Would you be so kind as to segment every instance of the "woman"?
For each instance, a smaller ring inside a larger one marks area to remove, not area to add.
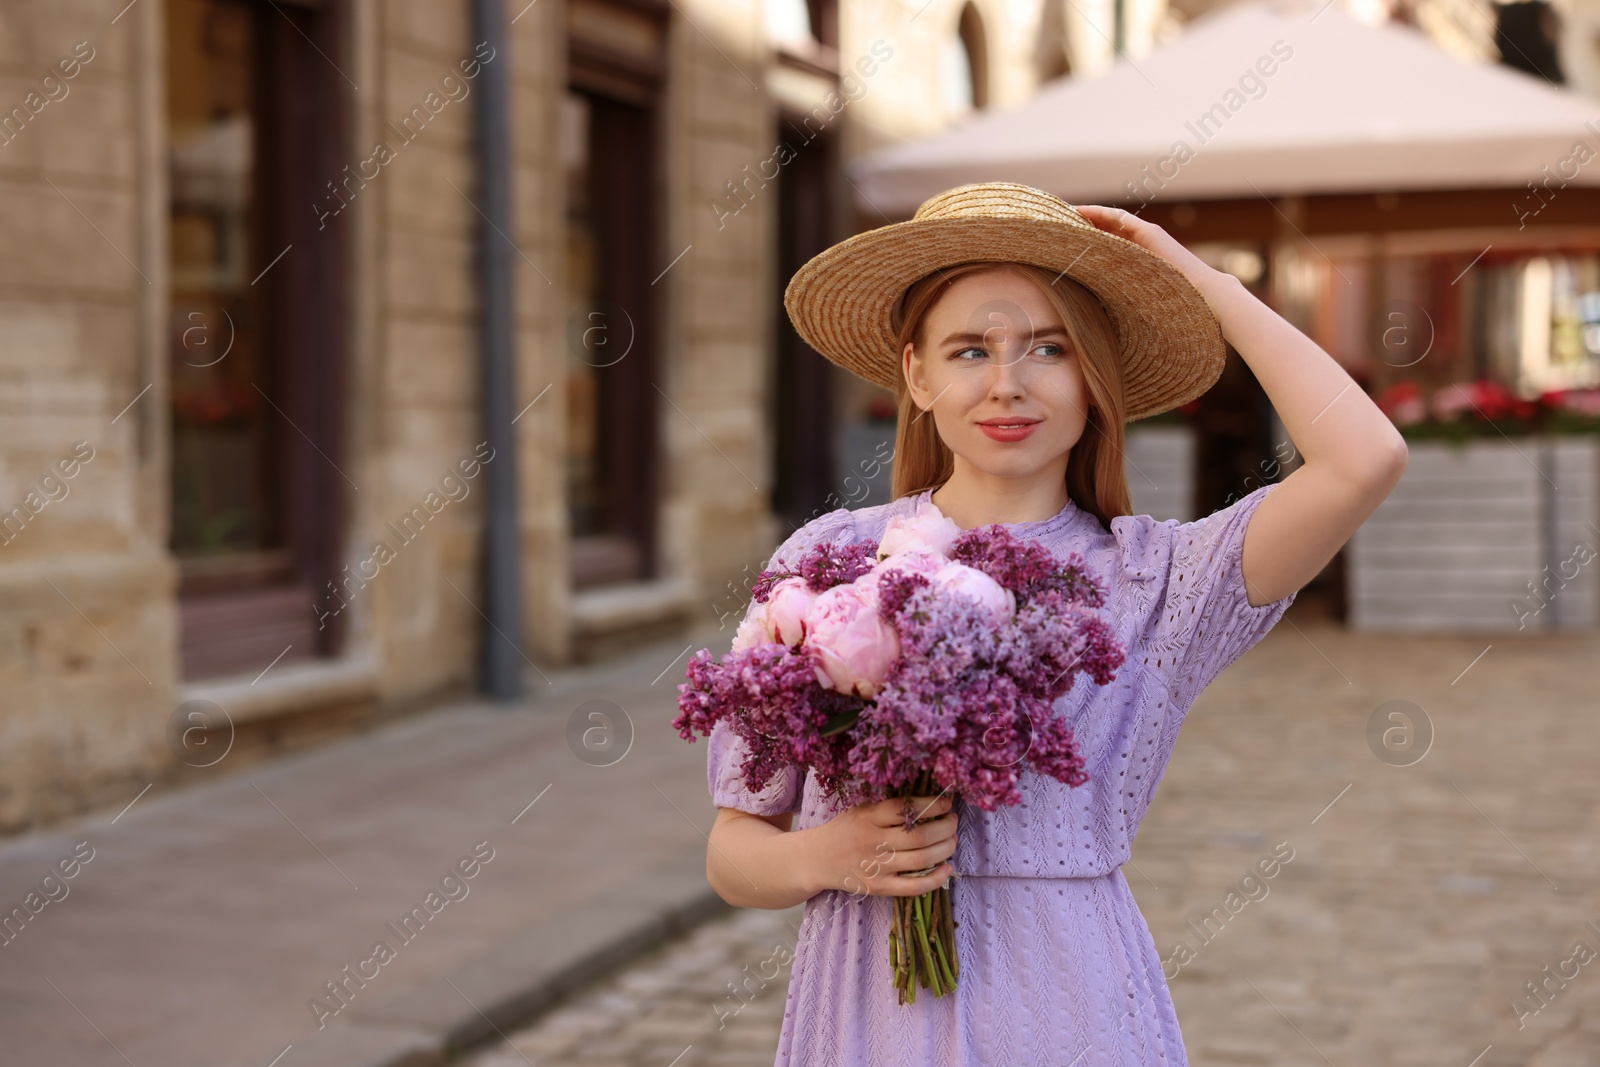
[[[722,725],[711,735],[707,780],[719,811],[708,849],[708,881],[732,905],[781,909],[806,902],[776,1062],[781,1065],[1182,1065],[1188,1063],[1157,950],[1121,871],[1187,711],[1204,687],[1262,637],[1399,480],[1407,456],[1400,434],[1333,359],[1226,274],[1213,270],[1157,226],[1111,207],[1072,207],[1034,188],[994,182],[951,190],[925,203],[912,220],[858,235],[817,256],[791,280],[785,302],[800,334],[825,356],[899,395],[892,503],[821,515],[797,531],[773,555],[777,567],[822,541],[877,540],[889,518],[931,505],[964,529],[997,522],[1062,554],[1077,552],[1109,589],[1104,611],[1129,652],[1113,684],[1081,682],[1058,702],[1083,751],[1090,782],[1074,789],[1041,775],[1023,775],[1024,804],[987,814],[949,796],[913,798],[926,817],[908,832],[898,799],[834,811],[800,767],[789,767],[758,795],[746,791],[738,774],[743,744]],[[1193,523],[1130,515],[1123,454],[1123,423],[1192,401],[1220,375],[1227,340],[1249,364],[1305,461],[1296,471]],[[953,898],[961,975],[953,994],[897,1004],[887,951],[891,896],[927,893],[960,872]]]

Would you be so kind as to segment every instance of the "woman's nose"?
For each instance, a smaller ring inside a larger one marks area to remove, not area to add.
[[[996,398],[1015,397],[1023,395],[1022,372],[1022,361],[1011,356],[1009,352],[1002,350],[991,360],[990,371],[990,395]]]

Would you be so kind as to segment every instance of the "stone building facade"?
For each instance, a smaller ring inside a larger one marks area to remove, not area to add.
[[[1175,17],[1158,0],[535,0],[507,0],[500,48],[477,38],[467,0],[145,0],[122,7],[84,0],[23,0],[0,11],[0,509],[0,827],[12,832],[217,772],[473,689],[485,633],[481,542],[486,502],[478,307],[475,107],[485,64],[508,65],[514,195],[516,464],[527,687],[536,707],[543,671],[606,653],[627,635],[703,624],[736,605],[750,572],[793,525],[837,501],[841,439],[866,418],[873,392],[801,348],[782,317],[781,285],[805,257],[850,233],[888,220],[855,210],[841,168],[857,152],[941,129],[973,107],[1006,107],[1052,77],[1088,74],[1175,31]]]

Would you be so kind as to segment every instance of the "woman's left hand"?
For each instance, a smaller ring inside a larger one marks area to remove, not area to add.
[[[1131,241],[1172,264],[1205,296],[1209,286],[1228,276],[1208,265],[1176,239],[1159,226],[1122,209],[1097,205],[1073,205],[1074,209],[1098,228]]]

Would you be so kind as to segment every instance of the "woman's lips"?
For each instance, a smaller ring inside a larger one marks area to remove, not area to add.
[[[994,440],[1008,442],[1021,441],[1030,435],[1037,426],[1037,422],[1031,422],[1008,426],[979,423],[980,428],[983,432]]]

